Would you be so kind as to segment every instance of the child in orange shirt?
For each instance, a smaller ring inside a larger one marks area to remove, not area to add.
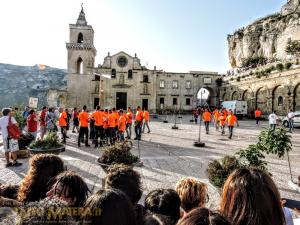
[[[118,133],[119,139],[120,141],[124,141],[125,140],[124,135],[126,128],[126,118],[124,114],[123,115],[123,110],[119,110],[118,128]]]

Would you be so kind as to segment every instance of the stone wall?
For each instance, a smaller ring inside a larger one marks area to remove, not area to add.
[[[225,83],[221,89],[220,97],[221,95],[221,101],[236,100],[242,100],[247,101],[248,105],[248,113],[252,113],[257,107],[261,108],[264,114],[269,114],[272,110],[276,110],[279,115],[286,115],[286,114],[290,108],[300,111],[300,69],[298,68],[287,71],[272,73],[267,77],[257,78],[253,76],[249,79],[242,79],[238,82],[237,80],[232,81],[230,76],[224,78]]]

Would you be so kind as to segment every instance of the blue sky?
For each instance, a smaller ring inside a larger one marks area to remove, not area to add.
[[[44,0],[11,0],[0,3],[2,11],[0,15],[1,26],[4,32],[0,36],[1,47],[0,62],[23,65],[45,64],[55,67],[66,68],[67,62],[67,52],[64,45],[68,41],[69,35],[68,24],[76,22],[80,9],[81,2],[83,2],[88,23],[93,26],[95,33],[95,45],[98,51],[95,65],[102,64],[104,58],[108,52],[114,54],[120,51],[124,51],[131,55],[137,54],[143,64],[152,69],[155,64],[158,69],[173,72],[186,72],[192,70],[217,71],[223,73],[229,68],[227,52],[227,34],[233,33],[237,29],[250,23],[260,17],[279,11],[285,0],[157,0]]]

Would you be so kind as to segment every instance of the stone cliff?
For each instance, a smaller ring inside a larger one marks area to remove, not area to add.
[[[18,104],[28,105],[29,97],[35,97],[39,98],[39,107],[47,103],[47,94],[50,89],[55,89],[62,90],[66,89],[67,70],[54,68],[47,66],[41,69],[38,65],[32,66],[19,66],[7,64],[0,64],[0,107],[4,107],[11,106]]]
[[[242,66],[242,61],[244,58],[255,57],[266,57],[269,61],[280,60],[287,60],[289,57],[285,50],[288,40],[300,40],[300,0],[289,0],[282,8],[280,13],[273,14],[257,20],[253,23],[247,26],[238,30],[233,35],[228,35],[229,53],[229,58],[231,66],[234,68]]]

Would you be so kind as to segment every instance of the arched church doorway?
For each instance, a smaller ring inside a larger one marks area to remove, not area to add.
[[[201,87],[197,93],[197,106],[208,106],[212,107],[216,106],[216,95],[215,97],[214,92],[211,88],[205,87],[202,88]]]

